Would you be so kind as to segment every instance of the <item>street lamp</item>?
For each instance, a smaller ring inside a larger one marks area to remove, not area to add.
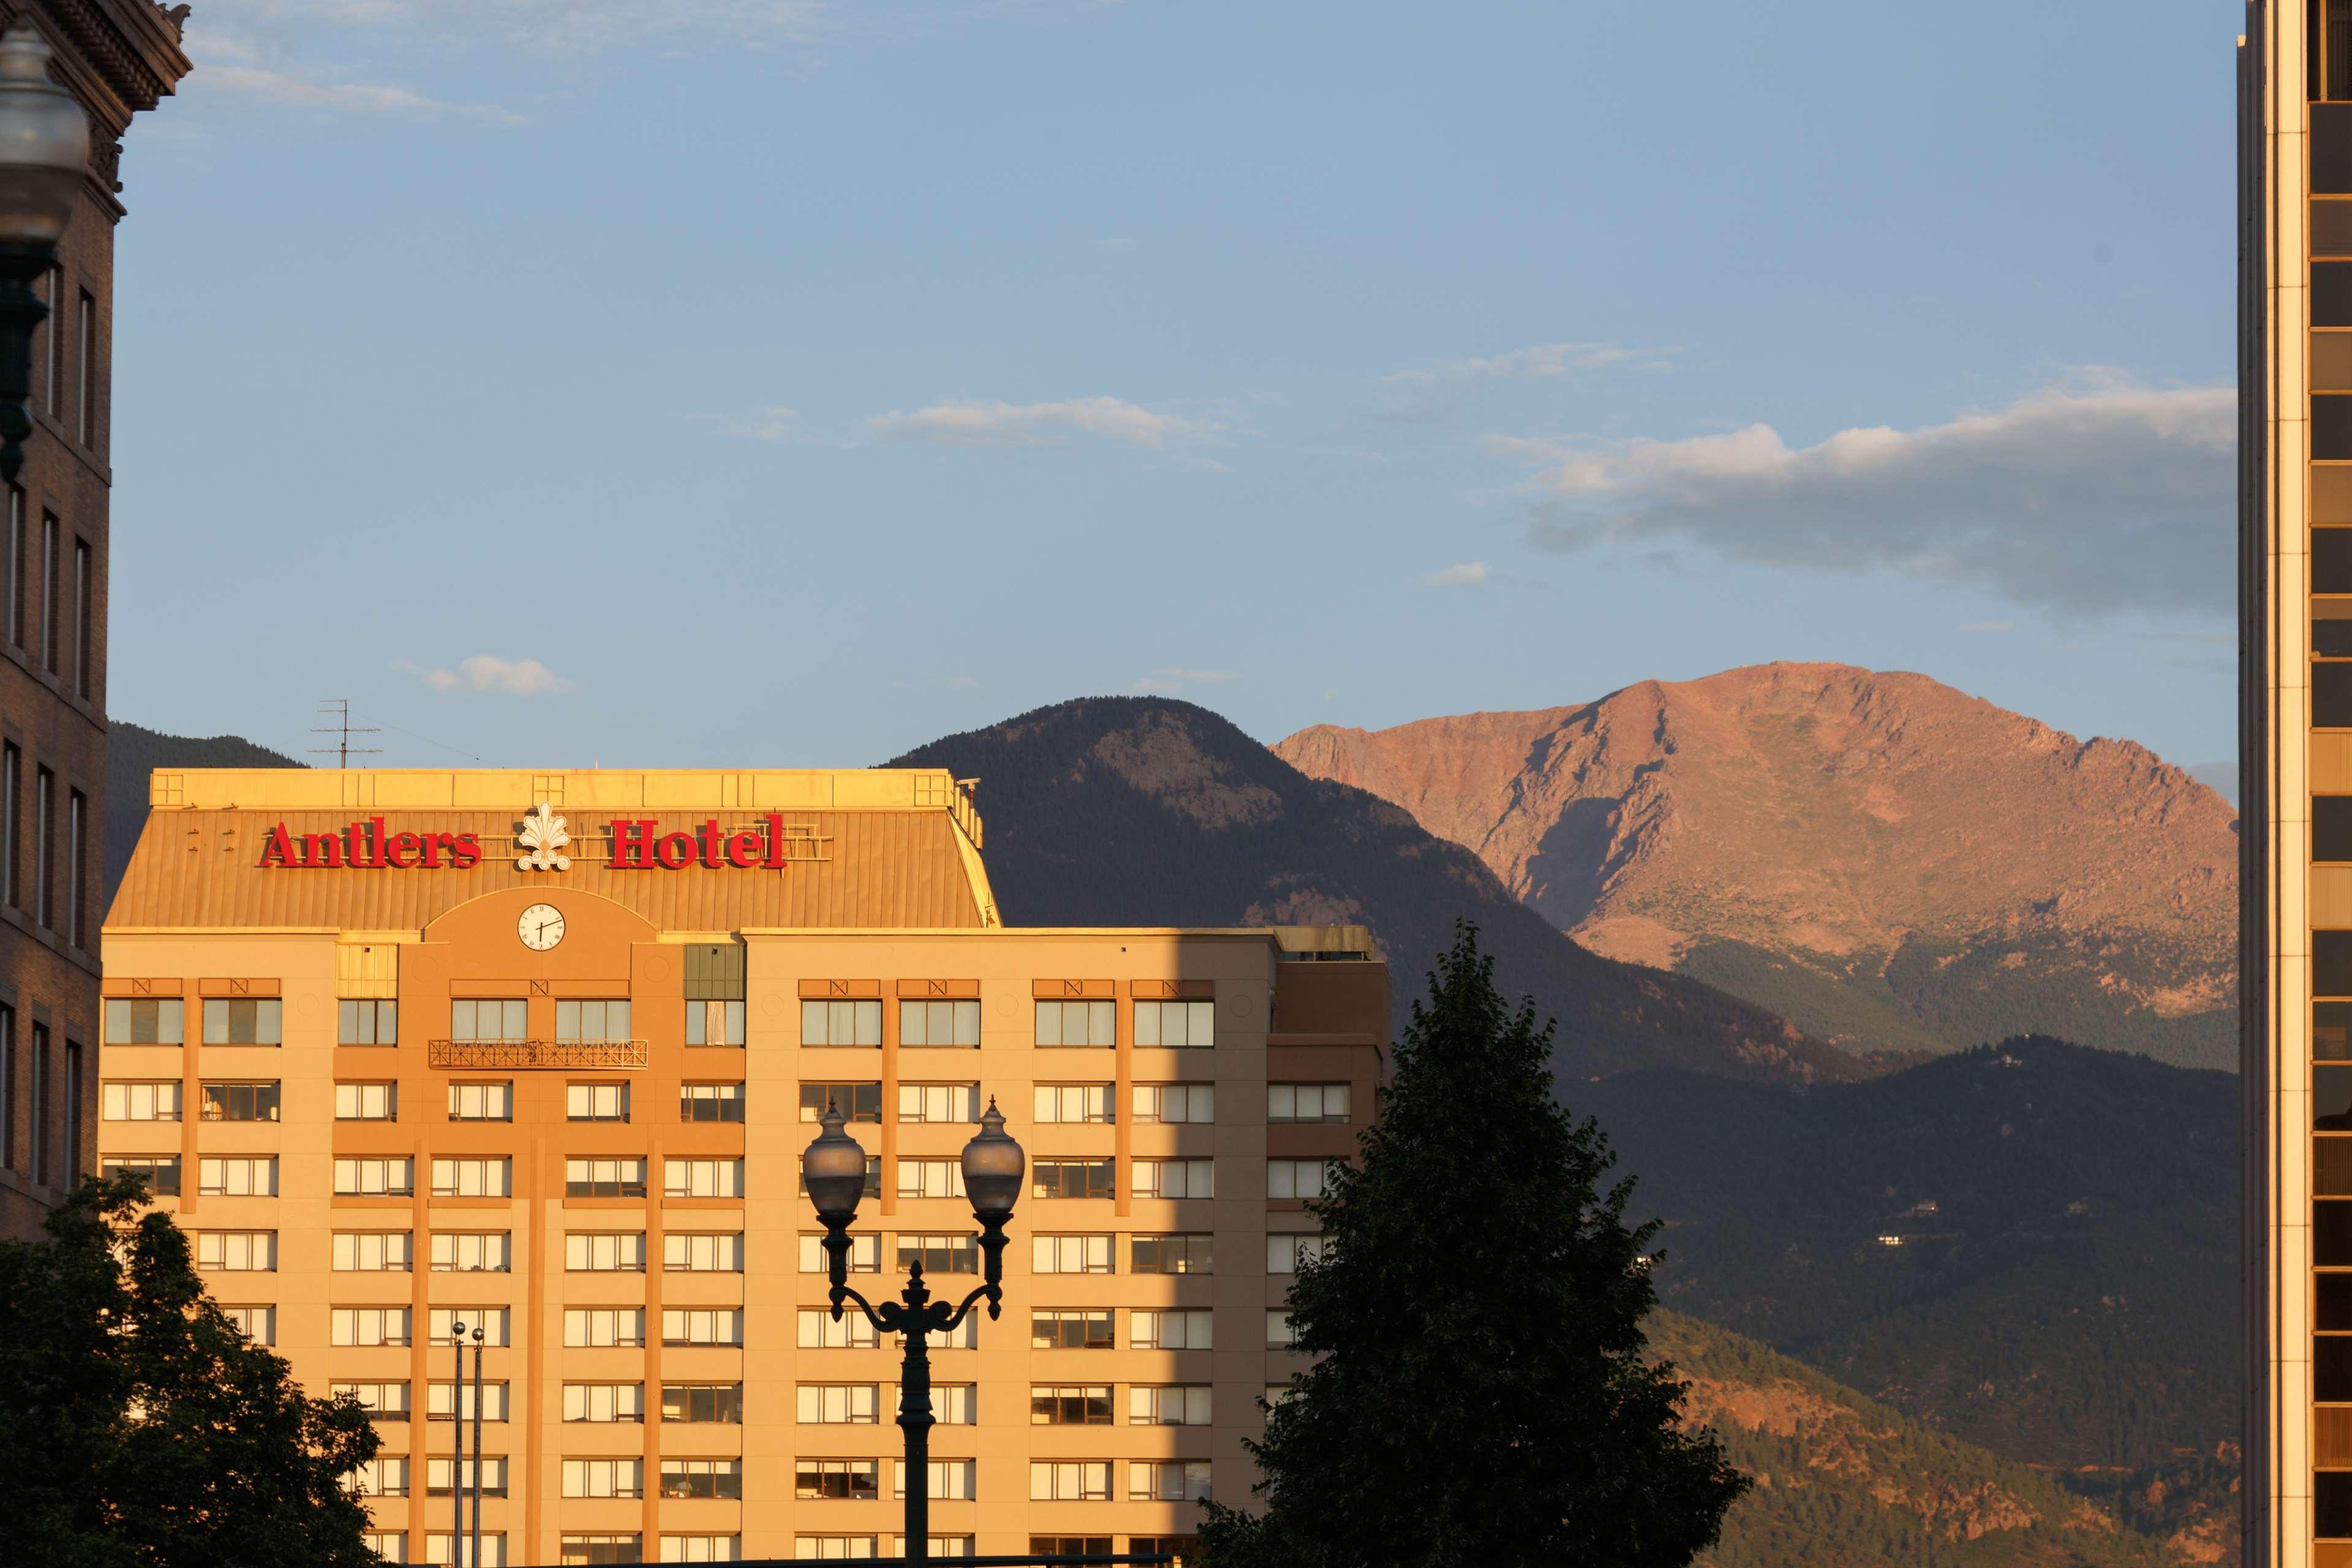
[[[0,35],[0,482],[13,484],[23,464],[23,444],[33,426],[26,405],[32,391],[32,334],[50,311],[32,286],[57,265],[57,245],[74,211],[89,156],[89,119],[72,96],[47,79],[51,52],[37,29],[22,23]]]
[[[823,1131],[803,1153],[802,1173],[824,1233],[833,1318],[840,1321],[845,1300],[855,1301],[878,1332],[902,1334],[905,1345],[898,1423],[903,1429],[907,1472],[904,1562],[912,1566],[929,1563],[928,1439],[934,1422],[927,1339],[930,1333],[951,1331],[983,1297],[991,1319],[1000,1316],[1005,1233],[1026,1169],[1022,1147],[1003,1131],[1004,1121],[992,1098],[978,1132],[961,1152],[965,1189],[982,1233],[978,1243],[983,1256],[983,1282],[955,1307],[930,1299],[919,1258],[911,1261],[901,1300],[874,1306],[847,1284],[849,1229],[865,1189],[866,1158],[861,1146],[844,1132],[845,1116],[830,1101],[821,1121]]]

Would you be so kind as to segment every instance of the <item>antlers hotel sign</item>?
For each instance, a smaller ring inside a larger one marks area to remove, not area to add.
[[[761,816],[761,827],[723,829],[716,818],[706,819],[693,831],[660,832],[660,820],[615,818],[607,823],[608,869],[779,868],[821,857],[810,853],[817,840],[805,830],[789,831],[780,814]],[[485,858],[479,833],[389,831],[384,816],[373,816],[332,832],[295,834],[280,820],[265,837],[257,864],[264,868],[471,868]],[[513,837],[518,870],[561,871],[570,868],[572,859],[562,852],[572,844],[564,819],[543,802],[524,816]]]

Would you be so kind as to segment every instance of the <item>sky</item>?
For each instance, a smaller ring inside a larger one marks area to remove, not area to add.
[[[200,0],[186,33],[196,72],[126,138],[115,315],[110,695],[113,716],[183,735],[234,733],[301,756],[322,699],[348,699],[386,766],[855,766],[1073,696],[1156,691],[1203,703],[1267,741],[1315,721],[1378,727],[1446,712],[1553,706],[1774,658],[1915,670],[2077,734],[2129,737],[2189,767],[2233,752],[2231,90],[2237,7],[2178,0],[1981,0],[1971,5],[1122,0]]]

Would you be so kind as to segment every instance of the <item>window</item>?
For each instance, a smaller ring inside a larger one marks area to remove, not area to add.
[[[924,1001],[906,1000],[899,1002],[900,1046],[907,1047],[977,1047],[981,1043],[982,1004],[976,999]]]
[[[93,615],[95,585],[92,552],[89,543],[77,538],[74,547],[74,597],[76,622],[73,677],[74,694],[86,700],[91,698],[94,680]]]
[[[646,1195],[646,1161],[640,1158],[613,1159],[567,1158],[565,1164],[567,1198],[642,1198]]]
[[[98,363],[95,300],[88,290],[80,290],[78,299],[77,321],[77,439],[86,447],[95,450],[97,445],[95,414]]]
[[[665,1235],[665,1270],[673,1271],[742,1273],[743,1269],[743,1238],[741,1233],[688,1233],[671,1232]]]
[[[432,1195],[438,1197],[510,1197],[512,1194],[512,1160],[508,1157],[435,1159],[432,1163]]]
[[[1111,1385],[1033,1385],[1031,1395],[1032,1425],[1111,1425]]]
[[[14,1007],[0,1004],[0,1168],[16,1169],[16,1148],[14,1133],[16,1102],[15,1079],[16,1064],[16,1016]],[[105,1115],[111,1120],[128,1119],[113,1115],[113,1090],[117,1086],[107,1086],[104,1093]],[[152,1114],[153,1086],[150,1086],[149,1107]],[[177,1120],[176,1099],[173,1108],[173,1119]]]
[[[646,1240],[644,1233],[572,1233],[566,1235],[566,1268],[574,1271],[644,1271],[646,1265]]]
[[[1034,1089],[1034,1121],[1040,1124],[1108,1123],[1114,1121],[1113,1109],[1114,1085],[1107,1084],[1037,1085]]]
[[[660,1538],[661,1563],[738,1563],[742,1561],[740,1535],[687,1534],[665,1534]]]
[[[387,1564],[406,1564],[412,1561],[408,1555],[406,1533],[399,1531],[363,1531],[362,1537],[362,1546],[377,1554]]]
[[[935,1500],[974,1500],[976,1497],[976,1462],[967,1459],[934,1459],[929,1462],[929,1495]],[[894,1497],[903,1499],[906,1494],[906,1466],[903,1458],[894,1461]]]
[[[663,1386],[662,1419],[666,1422],[741,1424],[742,1387],[740,1383],[672,1384]]]
[[[740,1159],[669,1159],[665,1162],[665,1196],[672,1198],[719,1198],[740,1199],[744,1196],[744,1162]]]
[[[13,743],[0,743],[0,890],[11,907],[23,908],[23,898],[19,881],[21,751]]]
[[[1285,1310],[1269,1310],[1266,1313],[1266,1345],[1269,1350],[1291,1350],[1295,1343],[1296,1336],[1290,1313]]]
[[[875,1535],[796,1534],[793,1538],[793,1560],[857,1560],[876,1557],[876,1539]]]
[[[412,1310],[404,1306],[385,1307],[335,1308],[331,1310],[331,1343],[337,1346],[407,1346],[411,1342]]]
[[[897,1237],[897,1268],[903,1273],[914,1261],[921,1261],[927,1275],[973,1274],[979,1273],[979,1253],[976,1237],[970,1234],[902,1234]]]
[[[630,1533],[565,1534],[562,1537],[560,1563],[566,1568],[575,1565],[635,1564],[642,1562],[642,1535]]]
[[[626,1083],[572,1083],[567,1087],[567,1118],[573,1121],[604,1121],[626,1122],[629,1119],[629,1089]]]
[[[367,1461],[345,1479],[344,1485],[352,1495],[363,1497],[406,1497],[409,1492],[409,1460],[402,1457],[381,1457]]]
[[[1112,1349],[1116,1347],[1112,1311],[1108,1309],[1036,1309],[1032,1311],[1032,1350],[1076,1349]]]
[[[413,1237],[410,1232],[342,1232],[333,1235],[332,1268],[341,1271],[409,1271],[413,1267]]]
[[[1107,1001],[1039,1001],[1034,1004],[1034,1044],[1039,1047],[1110,1047],[1116,1044],[1116,1002]]]
[[[1033,1236],[1033,1274],[1113,1273],[1111,1235],[1039,1235]]]
[[[228,1271],[274,1271],[276,1267],[276,1233],[272,1231],[200,1231],[196,1237],[196,1263],[199,1269]]]
[[[961,1197],[966,1195],[961,1162],[955,1159],[901,1160],[897,1161],[897,1190],[899,1197]]]
[[[273,1347],[276,1342],[276,1308],[271,1305],[233,1305],[220,1308],[224,1318],[255,1344]]]
[[[462,1485],[470,1492],[476,1481],[477,1461],[470,1458],[465,1460],[462,1469],[454,1458],[433,1458],[428,1460],[428,1496],[449,1496],[455,1485]],[[507,1458],[501,1456],[485,1456],[478,1462],[481,1495],[503,1497],[507,1495]]]
[[[87,857],[87,799],[80,791],[68,791],[68,802],[65,891],[67,939],[71,946],[86,947],[83,873]]]
[[[1130,1237],[1131,1272],[1138,1274],[1208,1274],[1213,1272],[1213,1237],[1206,1233],[1174,1235],[1135,1235]]]
[[[560,999],[556,1002],[556,1038],[561,1041],[625,1041],[631,1038],[629,1001],[624,1000],[580,1000]]]
[[[199,1161],[199,1191],[201,1195],[243,1196],[277,1196],[278,1188],[278,1162],[274,1156],[252,1157],[205,1157]],[[396,1163],[405,1166],[405,1160]]]
[[[36,1021],[32,1027],[32,1059],[30,1064],[29,1173],[36,1183],[46,1184],[51,1173],[51,1152],[49,1136],[50,1105],[50,1033],[47,1025]]]
[[[881,1002],[877,1000],[804,1000],[802,1004],[802,1045],[809,1047],[879,1047],[881,1040]]]
[[[527,1037],[527,1005],[522,998],[451,1000],[451,1039],[457,1041],[521,1040]]]
[[[45,511],[43,516],[41,564],[40,569],[41,616],[39,651],[40,663],[53,674],[59,668],[58,647],[59,546],[60,523],[56,515]]]
[[[642,1308],[603,1308],[599,1309],[566,1309],[564,1315],[564,1344],[574,1347],[641,1347],[645,1342],[645,1313]]]
[[[470,1344],[472,1331],[478,1328],[483,1332],[482,1343],[494,1348],[510,1345],[510,1309],[504,1306],[459,1306],[429,1309],[428,1318],[429,1343],[446,1347],[456,1336],[458,1323],[465,1325],[467,1340]]]
[[[562,1468],[562,1497],[571,1498],[638,1498],[643,1496],[643,1460],[639,1458],[564,1458]]]
[[[65,1177],[68,1183],[79,1181],[86,1168],[83,1153],[82,1108],[83,1102],[83,1050],[79,1042],[68,1039],[65,1047],[65,1097],[61,1118],[64,1133]]]
[[[877,1082],[803,1082],[800,1087],[800,1121],[804,1123],[817,1123],[829,1107],[838,1108],[849,1122],[880,1122],[880,1084]]]
[[[277,1122],[279,1119],[279,1085],[273,1081],[208,1081],[202,1084],[202,1118],[206,1121]]]
[[[281,1044],[281,1001],[276,997],[206,998],[203,1005],[205,1044],[247,1044],[275,1046]]]
[[[970,1384],[936,1384],[932,1391],[935,1420],[940,1425],[976,1425],[976,1385]],[[899,1402],[894,1391],[892,1418],[895,1422],[899,1410]]]
[[[667,1345],[707,1345],[740,1346],[742,1342],[742,1311],[739,1309],[665,1309],[663,1314],[663,1342]]]
[[[435,1232],[431,1237],[431,1268],[435,1271],[475,1272],[483,1271],[509,1272],[511,1265],[511,1233],[500,1232]]]
[[[977,1123],[981,1113],[980,1089],[978,1084],[904,1084],[899,1085],[898,1115],[900,1122]]]
[[[738,1458],[665,1458],[661,1462],[661,1495],[666,1499],[712,1499],[741,1500],[741,1461]]]
[[[1031,1175],[1032,1195],[1037,1198],[1113,1198],[1115,1161],[1105,1159],[1089,1161],[1040,1160],[1034,1163]]]
[[[344,1045],[395,1045],[397,1041],[397,1003],[388,999],[345,999],[339,1000],[339,1024],[338,1043]]]
[[[510,1081],[501,1082],[453,1082],[448,1087],[448,1119],[452,1121],[511,1121],[513,1114],[513,1087]]]
[[[1268,1275],[1294,1275],[1301,1264],[1319,1261],[1323,1255],[1324,1238],[1318,1235],[1272,1234],[1266,1237],[1266,1271]]]
[[[1167,1426],[1206,1426],[1211,1424],[1212,1391],[1208,1385],[1149,1386],[1136,1385],[1129,1389],[1129,1420],[1131,1424]]]
[[[1109,1463],[1103,1461],[1032,1461],[1029,1466],[1031,1500],[1108,1500],[1110,1495]]]
[[[800,1348],[836,1348],[872,1349],[878,1343],[875,1328],[862,1314],[845,1309],[837,1321],[827,1308],[801,1308],[797,1313],[797,1342]]]
[[[1303,1122],[1344,1123],[1349,1121],[1351,1088],[1347,1084],[1268,1084],[1268,1123],[1297,1123]]]
[[[144,1155],[110,1156],[103,1161],[103,1173],[110,1178],[120,1175],[138,1175],[145,1181],[149,1194],[153,1196],[178,1195],[181,1191],[182,1166],[178,1155]],[[6,1094],[0,1091],[0,1111],[5,1111]],[[12,1068],[13,1062],[0,1065]]]
[[[469,1379],[462,1387],[446,1381],[433,1383],[428,1387],[427,1417],[434,1420],[462,1419],[471,1422],[476,1413],[476,1387]],[[480,1419],[487,1423],[505,1423],[509,1418],[509,1385],[504,1382],[483,1382],[479,1386]]]
[[[645,1399],[642,1383],[613,1383],[609,1384],[567,1384],[564,1388],[565,1421],[606,1423],[644,1421]]]
[[[180,999],[135,998],[110,998],[105,1003],[105,1044],[146,1044],[182,1045],[184,1005]]]
[[[1049,1556],[1110,1555],[1112,1551],[1110,1536],[1034,1535],[1029,1536],[1029,1552],[1034,1556]]]
[[[1207,1124],[1214,1121],[1214,1086],[1204,1084],[1137,1084],[1132,1087],[1133,1111],[1136,1121],[1180,1124]]]
[[[478,1558],[474,1557],[470,1537],[466,1548],[465,1568],[508,1568],[504,1533],[484,1531],[480,1536],[480,1551]],[[459,1563],[454,1537],[447,1533],[427,1533],[425,1563],[435,1565],[448,1565]]]
[[[739,1082],[686,1083],[681,1086],[680,1120],[688,1123],[741,1123],[744,1120],[745,1102],[744,1085]]]
[[[1206,1047],[1213,1044],[1214,1003],[1207,1000],[1190,1001],[1139,1001],[1134,1004],[1135,1043],[1136,1047]]]
[[[334,1382],[331,1384],[331,1395],[351,1394],[372,1417],[381,1420],[406,1420],[410,1413],[410,1385],[405,1380],[383,1382]]]
[[[413,1158],[354,1158],[335,1160],[335,1194],[408,1197],[414,1194]],[[273,1167],[272,1181],[274,1192],[274,1162],[266,1162]],[[215,1162],[207,1160],[204,1163],[209,1168]]]
[[[38,329],[40,359],[44,377],[41,402],[43,408],[54,417],[63,417],[62,385],[63,373],[62,269],[51,268],[44,276],[39,295],[48,308]]]
[[[175,1080],[107,1083],[102,1086],[103,1116],[107,1121],[179,1121],[182,1114],[182,1084]]]
[[[1210,1198],[1214,1196],[1214,1162],[1211,1159],[1191,1159],[1183,1160],[1139,1160],[1133,1162],[1133,1195],[1165,1199]]]
[[[1130,1313],[1130,1341],[1132,1348],[1167,1350],[1204,1350],[1213,1348],[1213,1312],[1205,1310],[1138,1310]]]
[[[55,777],[47,767],[36,767],[34,865],[34,916],[42,926],[55,926],[51,876]]]
[[[1211,1498],[1211,1464],[1197,1460],[1139,1461],[1129,1463],[1129,1498],[1133,1500],[1196,1501]]]
[[[366,1121],[389,1121],[396,1119],[397,1083],[389,1081],[338,1083],[335,1087],[335,1113],[338,1120]]]
[[[846,1269],[853,1273],[878,1273],[880,1269],[880,1236],[869,1233],[851,1235]],[[829,1271],[829,1260],[824,1248],[822,1233],[803,1233],[800,1237],[800,1273],[824,1274]]]
[[[742,1047],[745,1043],[745,1003],[740,1000],[690,1000],[686,1003],[686,1045],[692,1047]]]
[[[869,1458],[802,1458],[795,1460],[796,1497],[803,1500],[875,1500],[878,1499],[878,1461]]]
[[[0,608],[0,617],[4,617],[5,641],[20,648],[25,646],[23,606],[26,536],[24,491],[12,484],[7,492],[5,558],[0,561],[0,591],[5,591],[5,608]]]
[[[867,1384],[802,1384],[796,1388],[797,1419],[802,1424],[875,1424],[879,1422],[879,1385]]]
[[[1325,1197],[1328,1188],[1328,1168],[1332,1162],[1322,1160],[1269,1160],[1267,1173],[1267,1195],[1269,1199],[1315,1200]]]

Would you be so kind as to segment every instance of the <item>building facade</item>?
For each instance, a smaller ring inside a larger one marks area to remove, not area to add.
[[[385,1449],[368,1479],[380,1550],[392,1561],[452,1560],[453,1321],[486,1322],[486,1563],[891,1556],[901,1550],[896,1348],[827,1313],[824,1262],[796,1163],[827,1102],[842,1106],[872,1163],[851,1282],[878,1300],[919,1258],[942,1296],[978,1283],[974,1226],[955,1161],[992,1099],[1029,1153],[1031,1179],[1012,1223],[1002,1319],[975,1318],[933,1357],[932,1526],[942,1550],[1146,1549],[1192,1533],[1201,1495],[1247,1498],[1259,1398],[1288,1380],[1284,1277],[1317,1244],[1302,1203],[1353,1146],[1386,1058],[1390,982],[1360,928],[1032,930],[999,922],[980,854],[981,820],[947,773],[430,773],[284,770],[156,773],[150,820],[108,917],[99,1156],[108,1168],[143,1170],[192,1237],[212,1292],[316,1390],[350,1389],[377,1411]]]
[[[135,111],[153,108],[191,67],[180,48],[178,19],[149,0],[38,0],[33,5],[0,5],[0,26],[29,21],[54,52],[53,75],[79,99],[91,121],[91,165],[43,293],[51,311],[34,345],[33,429],[17,484],[0,497],[0,1237],[35,1237],[49,1205],[89,1163],[95,1140],[94,1080],[100,1003],[99,922],[105,722],[112,272],[121,139]]]

